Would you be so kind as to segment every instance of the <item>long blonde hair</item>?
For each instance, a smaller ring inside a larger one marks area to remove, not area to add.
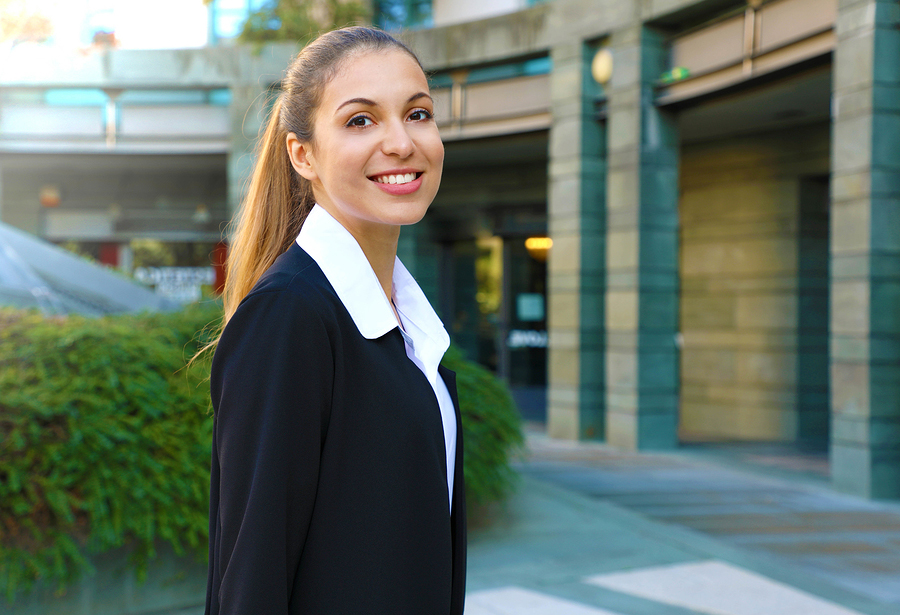
[[[225,312],[225,324],[231,318],[241,301],[277,257],[287,249],[295,238],[314,203],[309,183],[293,171],[286,146],[287,133],[281,125],[282,93],[274,103],[263,137],[258,143],[256,161],[246,195],[241,208],[232,223],[234,227],[233,238],[228,250],[225,268],[226,274],[223,296]]]
[[[226,278],[224,290],[224,324],[232,317],[238,306],[263,274],[296,238],[305,219],[314,204],[314,198],[310,183],[295,172],[291,164],[286,145],[287,134],[293,132],[301,142],[314,143],[313,126],[315,112],[321,100],[323,90],[351,54],[392,49],[403,50],[419,63],[414,53],[404,44],[383,31],[366,27],[354,26],[325,33],[307,45],[289,65],[282,83],[282,89],[270,113],[264,134],[258,144],[254,170],[239,213],[233,222],[234,231],[226,262]]]

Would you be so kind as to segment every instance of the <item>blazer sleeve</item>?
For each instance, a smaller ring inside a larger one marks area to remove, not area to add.
[[[331,405],[334,362],[329,337],[321,316],[298,294],[283,290],[254,293],[244,300],[222,334],[212,366],[211,391],[215,415],[211,496],[211,555],[207,613],[286,615],[315,499],[321,451]]]

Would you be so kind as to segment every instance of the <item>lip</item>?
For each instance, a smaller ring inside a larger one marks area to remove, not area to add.
[[[401,168],[377,173],[369,177],[370,181],[383,191],[392,195],[403,195],[410,194],[418,190],[421,186],[424,173],[418,169],[408,168]],[[403,184],[393,184],[376,182],[373,178],[388,175],[402,175],[415,172],[418,176],[413,181]]]
[[[422,183],[423,173],[418,176],[415,180],[404,184],[389,184],[376,182],[372,179],[372,183],[380,189],[385,192],[392,195],[403,195],[410,194],[418,190]]]

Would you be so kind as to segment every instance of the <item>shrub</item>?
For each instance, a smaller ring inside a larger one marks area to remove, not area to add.
[[[175,313],[110,316],[99,319],[47,317],[28,312],[0,310],[0,591],[10,600],[39,581],[54,583],[61,590],[90,566],[84,552],[100,553],[122,546],[128,547],[141,577],[158,541],[169,542],[178,553],[191,552],[202,558],[206,551],[210,448],[212,424],[208,390],[209,356],[186,369],[184,362],[209,340],[208,324],[220,318],[220,306],[209,301]],[[468,499],[474,506],[502,498],[512,486],[512,472],[506,460],[512,449],[522,443],[518,414],[506,387],[485,369],[464,360],[456,349],[451,349],[443,362],[457,373],[465,443],[465,472]]]
[[[471,510],[487,503],[503,499],[509,492],[513,485],[514,472],[508,464],[509,456],[523,444],[520,415],[506,385],[485,368],[464,358],[462,352],[455,347],[450,347],[441,364],[456,372],[459,401],[462,418],[464,441],[464,454],[467,503]]]
[[[197,369],[187,372],[184,358],[196,350],[197,323],[214,319],[218,309],[196,307],[181,313],[140,316],[46,318],[34,313],[0,311],[0,591],[10,599],[18,590],[27,590],[37,578],[57,583],[61,589],[87,565],[82,548],[99,553],[128,543],[139,572],[143,570],[157,538],[171,543],[177,551],[202,547],[206,540],[209,448],[212,422],[208,412],[208,389]]]

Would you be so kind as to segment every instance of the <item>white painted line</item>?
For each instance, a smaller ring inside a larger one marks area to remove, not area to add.
[[[713,615],[863,615],[858,612],[824,600],[805,592],[738,567],[719,561],[707,561],[638,569],[633,571],[599,575],[588,578],[585,582],[624,593]]]
[[[465,615],[623,615],[621,614],[532,591],[516,587],[505,587],[496,589],[484,590],[467,594],[465,606]]]

